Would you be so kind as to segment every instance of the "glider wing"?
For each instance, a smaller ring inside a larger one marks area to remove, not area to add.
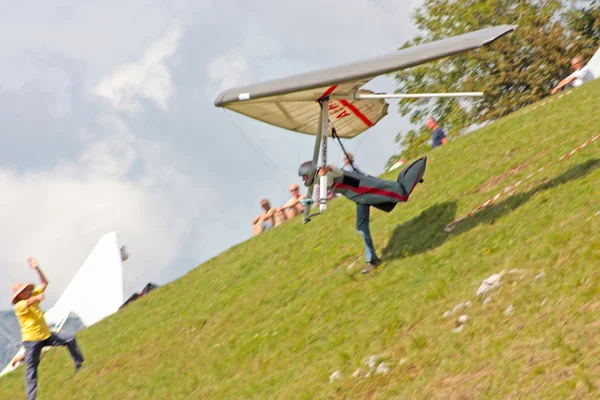
[[[263,122],[294,131],[314,135],[317,130],[319,115],[319,99],[330,97],[329,120],[335,125],[338,135],[343,138],[352,138],[373,126],[387,114],[388,104],[382,99],[355,100],[356,95],[370,93],[360,88],[375,77],[415,66],[487,45],[515,29],[515,25],[503,25],[488,28],[449,38],[408,48],[389,54],[340,66],[226,90],[219,95],[215,101],[215,106],[227,108]]]

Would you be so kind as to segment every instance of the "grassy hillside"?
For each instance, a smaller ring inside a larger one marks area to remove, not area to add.
[[[600,392],[600,321],[600,145],[598,141],[527,180],[514,193],[459,224],[453,233],[445,233],[444,226],[515,182],[600,132],[600,79],[529,113],[524,110],[430,152],[424,184],[418,186],[409,202],[388,213],[373,210],[371,228],[378,251],[383,253],[385,264],[366,277],[358,272],[363,264],[363,243],[354,229],[354,204],[342,198],[333,201],[326,214],[305,225],[298,219],[233,248],[78,335],[87,363],[86,369],[74,377],[67,352],[62,348],[49,353],[40,366],[40,399],[249,399],[382,398],[421,399],[522,398],[533,399],[596,398]],[[0,399],[23,398],[22,369],[0,382]],[[485,305],[475,294],[483,279],[505,270],[502,282]],[[388,368],[388,373],[365,375],[369,370],[364,361],[373,355]],[[473,305],[445,319],[442,314],[466,300]],[[453,332],[460,314],[469,316],[461,332]],[[330,375],[339,370],[342,376],[330,384]],[[361,367],[360,377],[351,377]]]

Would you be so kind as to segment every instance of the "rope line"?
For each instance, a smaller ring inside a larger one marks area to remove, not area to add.
[[[591,138],[586,142],[582,144],[568,153],[557,159],[548,163],[512,185],[508,186],[504,190],[488,200],[484,203],[467,214],[453,221],[443,229],[447,232],[453,232],[457,223],[465,219],[470,217],[480,211],[494,202],[505,194],[515,189],[524,181],[532,177],[550,166],[567,158],[586,146],[600,138],[600,134],[598,134]]]

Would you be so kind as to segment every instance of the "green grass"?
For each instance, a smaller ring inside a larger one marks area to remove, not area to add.
[[[39,399],[313,399],[317,398],[486,399],[526,398],[556,399],[600,396],[600,317],[600,214],[600,145],[599,141],[523,182],[514,193],[459,224],[452,234],[442,228],[511,184],[572,149],[600,131],[600,79],[529,113],[520,111],[430,152],[424,184],[418,185],[409,202],[398,206],[391,214],[373,210],[371,228],[378,251],[384,253],[385,265],[365,277],[358,272],[363,263],[363,243],[354,229],[355,205],[342,197],[331,203],[326,213],[304,226],[299,218],[233,248],[77,335],[88,364],[75,378],[66,349],[52,350],[40,365]],[[497,272],[517,268],[524,272],[503,275],[503,283],[486,306],[474,295],[482,280]],[[375,353],[390,367],[389,373],[358,379],[350,375]],[[1,380],[0,399],[23,398],[23,369]],[[470,317],[461,333],[453,333],[456,317],[445,319],[441,314],[467,299],[474,305],[464,311]],[[331,373],[341,371],[342,379],[329,383]],[[511,304],[515,308],[511,316],[503,313]],[[533,279],[542,270],[547,275],[542,279]]]

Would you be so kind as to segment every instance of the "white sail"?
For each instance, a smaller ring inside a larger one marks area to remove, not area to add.
[[[600,78],[600,47],[590,60],[586,66],[593,74],[595,79],[596,78]]]
[[[86,327],[88,327],[117,311],[124,302],[122,260],[116,232],[111,232],[102,237],[53,307],[45,313],[46,321],[50,324],[59,324],[67,318],[70,313],[75,313]]]
[[[381,75],[398,71],[488,45],[503,36],[516,29],[516,25],[500,25],[453,37],[400,50],[393,53],[338,66],[273,80],[225,90],[215,99],[215,106],[223,107],[269,124],[301,133],[313,135],[317,134],[321,109],[320,100],[329,99],[327,116],[329,122],[335,126],[338,136],[342,138],[352,138],[374,126],[387,115],[388,105],[383,98],[394,95],[379,96],[361,88],[368,82]]]

